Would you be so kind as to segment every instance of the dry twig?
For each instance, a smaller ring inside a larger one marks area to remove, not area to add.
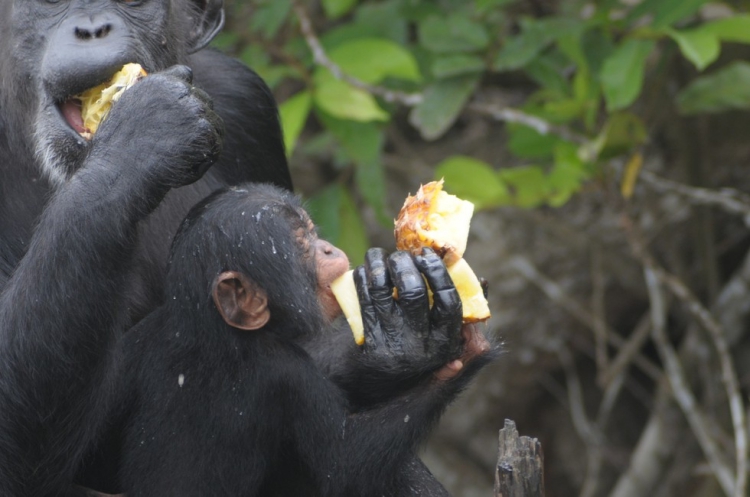
[[[680,406],[705,454],[714,473],[727,496],[739,494],[733,494],[735,475],[724,459],[707,426],[713,423],[704,415],[690,389],[677,354],[671,345],[666,334],[666,308],[658,277],[652,269],[645,267],[644,271],[651,304],[651,313],[653,337],[665,366],[667,377],[675,399]]]
[[[295,2],[294,9],[300,23],[300,28],[308,46],[311,50],[313,54],[315,62],[329,70],[337,79],[344,81],[355,87],[366,91],[381,98],[390,103],[400,103],[409,107],[415,106],[422,102],[424,98],[422,94],[416,93],[411,94],[389,89],[376,85],[372,85],[344,73],[340,67],[328,57],[322,45],[313,28],[312,23],[304,7],[299,3]]]
[[[750,199],[746,194],[730,188],[723,188],[717,191],[711,189],[689,186],[660,177],[653,173],[645,170],[640,172],[640,177],[644,184],[660,193],[669,192],[675,193],[687,198],[692,202],[699,205],[715,206],[721,208],[730,213],[741,215],[746,225],[750,227]]]
[[[737,474],[733,492],[726,493],[737,497],[744,497],[747,485],[747,473],[746,468],[748,453],[748,443],[744,402],[742,398],[735,369],[724,330],[708,309],[707,310],[680,279],[663,270],[647,252],[636,236],[634,228],[629,231],[631,244],[637,257],[641,260],[647,272],[647,276],[657,278],[658,282],[665,285],[674,295],[686,304],[689,311],[709,334],[719,357],[722,381],[726,391],[733,425]],[[674,357],[680,367],[679,371],[667,364],[667,372],[674,392],[675,387],[673,375],[682,371],[676,353]],[[689,405],[685,403],[686,397],[675,390],[675,398],[684,410]],[[695,432],[705,452],[711,449],[705,445],[700,434]],[[654,289],[649,286],[649,294],[653,307],[655,298]],[[694,432],[697,427],[686,411],[686,414]],[[670,357],[662,346],[658,344],[666,360]],[[720,480],[727,475],[717,475],[725,489],[726,482]],[[652,310],[652,325],[657,325]],[[659,330],[653,329],[654,337],[658,336]],[[706,420],[702,420],[702,426],[706,426]],[[683,382],[687,389],[687,382]]]
[[[627,343],[623,338],[608,327],[606,323],[599,323],[597,318],[567,294],[561,286],[540,273],[528,258],[518,255],[511,258],[508,264],[514,270],[545,293],[550,299],[569,313],[581,323],[593,330],[597,326],[603,326],[606,330],[607,342],[620,351]],[[636,352],[633,356],[633,363],[656,382],[661,376],[661,371],[653,362]]]
[[[335,78],[346,82],[354,87],[368,92],[390,103],[399,103],[408,107],[415,107],[424,101],[424,95],[420,93],[408,93],[390,89],[377,85],[370,84],[345,73],[339,66],[328,57],[313,27],[312,22],[306,10],[299,2],[295,2],[294,9],[300,24],[300,29],[305,40],[313,55],[315,62],[329,70]],[[499,121],[520,124],[530,127],[544,135],[552,134],[571,142],[581,144],[586,143],[587,138],[563,126],[553,124],[538,117],[527,114],[517,109],[487,105],[477,102],[468,104],[467,109],[492,118]]]

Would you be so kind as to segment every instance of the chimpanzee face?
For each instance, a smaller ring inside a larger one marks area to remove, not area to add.
[[[331,283],[346,272],[349,268],[349,261],[345,253],[329,242],[318,237],[316,228],[306,212],[300,211],[300,217],[303,224],[296,229],[295,233],[304,255],[311,263],[315,269],[318,298],[325,318],[331,320],[342,312],[331,290]]]
[[[4,109],[10,106],[19,107],[18,115],[25,115],[22,133],[33,135],[35,148],[47,174],[55,181],[63,181],[78,168],[90,144],[75,129],[76,118],[80,118],[80,103],[73,97],[107,80],[126,63],[137,62],[149,73],[161,70],[184,60],[187,53],[207,43],[223,22],[222,0],[6,0],[0,14],[5,14],[0,21],[0,50],[7,52],[0,55],[0,95]],[[210,7],[219,12],[205,13]]]

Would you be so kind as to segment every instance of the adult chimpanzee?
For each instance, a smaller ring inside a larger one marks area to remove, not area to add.
[[[300,345],[302,338],[320,334],[341,311],[330,289],[330,283],[348,269],[348,259],[339,249],[318,238],[308,216],[293,196],[269,185],[248,185],[213,194],[191,211],[175,237],[166,278],[165,302],[122,339],[122,397],[113,410],[123,416],[121,433],[124,437],[121,465],[122,488],[129,497],[152,495],[237,495],[380,496],[392,489],[395,477],[407,461],[414,446],[426,435],[446,404],[481,365],[481,360],[472,361],[453,381],[430,381],[393,400],[351,415],[341,390],[325,377]],[[430,331],[457,360],[460,353],[461,302],[443,264],[433,251],[416,258],[416,268],[409,253],[397,253],[389,258],[399,277],[396,285],[400,295],[427,292],[422,273],[434,291],[435,302],[431,313],[423,300],[403,302],[403,310],[417,319],[432,319],[441,324]],[[365,309],[372,304],[369,295],[382,289],[361,285]]]
[[[0,3],[0,289],[0,494],[10,496],[47,495],[69,482],[89,444],[96,438],[111,388],[108,372],[112,346],[119,333],[159,303],[169,241],[188,208],[218,186],[245,181],[269,181],[291,188],[275,106],[269,91],[257,77],[235,61],[203,48],[223,22],[222,0],[6,0]],[[150,75],[123,96],[92,140],[87,142],[74,131],[75,107],[69,97],[110,77],[125,61],[143,64]],[[335,378],[360,376],[374,365],[390,363],[395,351],[387,345],[371,349],[368,356],[385,360],[357,361],[358,354],[335,342],[341,351],[327,355],[327,342],[310,343],[316,359]],[[441,353],[427,350],[420,354],[397,352],[394,356],[414,355],[415,370],[401,366],[397,376],[428,371],[420,366],[446,362]],[[423,489],[436,484],[415,458],[406,472],[405,480]],[[220,152],[219,114],[225,125],[224,150]],[[193,183],[218,156],[218,162],[199,182]],[[176,64],[191,66],[199,92],[190,82],[190,70]],[[215,112],[210,110],[206,93],[213,99]]]

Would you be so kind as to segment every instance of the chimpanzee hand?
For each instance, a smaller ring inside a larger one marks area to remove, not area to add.
[[[91,155],[94,159],[103,160],[126,173],[130,169],[165,194],[168,189],[195,182],[216,161],[221,150],[223,130],[222,120],[213,112],[210,98],[203,91],[192,86],[192,72],[187,66],[173,66],[167,70],[149,75],[122,94],[120,100],[113,104],[110,114],[104,119],[93,139]]]
[[[430,249],[424,249],[422,255],[414,257],[406,252],[395,252],[388,257],[383,249],[370,249],[366,255],[364,265],[356,269],[354,275],[361,307],[365,333],[364,354],[377,357],[381,367],[391,369],[412,369],[412,373],[425,372],[458,358],[461,352],[461,338],[462,306],[459,296],[441,259]],[[430,310],[426,281],[433,293],[433,305]]]

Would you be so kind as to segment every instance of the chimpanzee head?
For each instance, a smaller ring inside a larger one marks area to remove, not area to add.
[[[224,19],[223,0],[2,0],[0,7],[0,105],[14,145],[31,148],[40,158],[45,172],[55,181],[63,181],[77,169],[89,145],[73,128],[75,107],[72,97],[107,80],[126,63],[137,62],[148,72],[158,71],[185,60],[186,55],[204,47],[222,27]]]
[[[180,306],[180,315],[194,315],[198,321],[208,314],[214,322],[205,324],[212,327],[219,318],[238,330],[254,330],[269,325],[273,331],[289,336],[320,328],[342,312],[330,290],[330,283],[349,269],[349,262],[345,254],[331,244],[318,238],[314,225],[294,195],[271,185],[249,184],[218,191],[192,209],[175,236],[170,257],[166,295],[167,304]]]

